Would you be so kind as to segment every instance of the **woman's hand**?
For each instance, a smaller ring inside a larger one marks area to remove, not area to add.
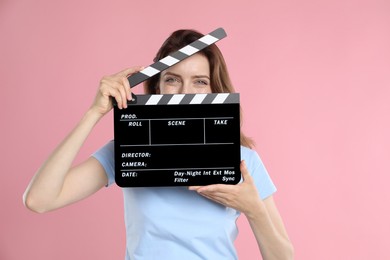
[[[256,187],[253,180],[248,171],[245,164],[245,161],[241,161],[240,168],[243,178],[243,182],[236,185],[219,184],[204,186],[192,186],[188,188],[191,190],[195,190],[201,195],[205,197],[221,204],[225,206],[233,208],[247,215],[255,214],[259,209],[263,209],[264,207],[263,203],[259,195]]]
[[[97,94],[93,103],[91,109],[98,112],[102,117],[111,110],[113,106],[111,97],[115,98],[119,109],[126,108],[127,106],[127,101],[132,99],[130,86],[127,77],[143,69],[144,68],[139,66],[126,69],[115,74],[109,76],[105,76],[101,79],[99,88]]]
[[[242,161],[240,167],[243,179],[243,182],[236,185],[217,184],[206,186],[193,186],[188,189],[195,190],[200,194],[209,199],[219,203],[225,206],[233,208],[245,214],[248,220],[255,237],[263,259],[293,259],[294,253],[293,247],[289,239],[282,220],[271,195],[263,201],[260,197],[252,177],[249,173],[245,165],[245,161]]]

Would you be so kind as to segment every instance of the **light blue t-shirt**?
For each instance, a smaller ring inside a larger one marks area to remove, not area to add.
[[[207,199],[186,187],[153,187],[149,188],[122,188],[124,196],[124,207],[126,231],[126,260],[153,260],[157,259],[168,260],[237,259],[237,254],[234,245],[238,232],[236,221],[241,213],[234,209],[223,206]],[[254,150],[241,146],[241,159],[245,160],[247,167],[255,182],[261,198],[264,199],[273,194],[276,189],[265,168],[259,156]],[[92,155],[102,164],[106,172],[109,186],[115,182],[114,159],[114,141],[111,141]]]

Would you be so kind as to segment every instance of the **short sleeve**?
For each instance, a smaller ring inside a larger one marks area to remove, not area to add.
[[[253,178],[256,186],[258,190],[260,196],[263,200],[275,193],[277,189],[267,171],[260,157],[257,152],[253,150],[246,147],[241,146],[241,160],[245,160],[245,162],[249,172]]]
[[[94,158],[98,160],[105,170],[108,180],[107,188],[110,185],[115,182],[115,168],[114,147],[114,141],[112,140],[98,150],[94,153],[92,155]]]

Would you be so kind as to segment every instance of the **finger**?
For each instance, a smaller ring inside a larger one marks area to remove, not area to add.
[[[127,78],[125,77],[123,77],[122,80],[123,83],[126,96],[126,100],[130,100],[128,101],[132,100],[131,91],[130,83],[129,82]]]
[[[136,67],[127,68],[121,71],[116,75],[120,76],[125,77],[131,76],[130,75],[135,73],[138,72],[144,68],[143,66],[134,66]]]
[[[116,94],[117,95],[114,89],[112,89],[110,81],[106,80],[108,79],[103,78],[101,82],[101,85],[99,90],[100,94],[104,100],[103,104],[104,106],[108,103],[105,102],[108,102],[112,108],[112,102],[111,97],[115,98]],[[118,104],[118,108],[122,108],[119,106],[121,106],[119,102]]]
[[[122,100],[122,96],[119,90],[114,88],[109,88],[111,89],[108,89],[109,96],[113,97],[116,101],[119,109],[122,109],[123,108],[122,104],[123,104]]]
[[[121,73],[124,77],[123,81],[122,79],[125,89],[126,95],[126,99],[130,101],[131,99],[132,101],[131,88],[130,83],[128,79],[128,77],[135,73],[136,73],[144,69],[144,66],[138,66],[136,67],[135,67],[123,70]],[[127,106],[127,102],[125,106],[126,108]]]
[[[123,108],[127,108],[127,98],[128,96],[126,88],[126,83],[127,79],[123,77],[122,77],[118,83],[117,84],[117,89],[121,95],[122,105]]]
[[[226,193],[231,193],[234,188],[236,188],[232,185],[220,184],[213,184],[215,185],[211,185],[200,187],[197,191],[200,193],[204,192],[207,193],[216,193],[218,192],[228,194]]]
[[[203,186],[189,186],[188,189],[194,191],[196,191],[202,187]]]

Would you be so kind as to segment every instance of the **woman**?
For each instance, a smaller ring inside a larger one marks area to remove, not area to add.
[[[234,243],[237,233],[236,220],[241,212],[246,215],[258,243],[259,248],[264,259],[293,259],[293,250],[281,218],[273,200],[272,195],[276,190],[256,152],[250,149],[252,142],[241,133],[241,156],[243,160],[240,166],[243,178],[242,182],[236,185],[224,185],[220,184],[200,187],[123,188],[125,205],[126,243],[126,259],[237,259]],[[75,128],[55,150],[34,176],[24,195],[25,206],[36,212],[47,212],[65,206],[87,197],[101,188],[114,183],[114,141],[109,142],[81,164],[71,167],[80,148],[99,120],[112,109],[112,97],[116,99],[119,109],[127,108],[127,101],[131,99],[131,92],[127,76],[140,71],[142,67],[133,67],[102,79],[95,99],[92,105]],[[216,45],[211,45],[200,52],[180,62],[145,82],[145,92],[151,94],[234,92],[223,57]],[[163,44],[154,60],[158,60],[203,36],[194,30],[180,30],[173,33]]]

